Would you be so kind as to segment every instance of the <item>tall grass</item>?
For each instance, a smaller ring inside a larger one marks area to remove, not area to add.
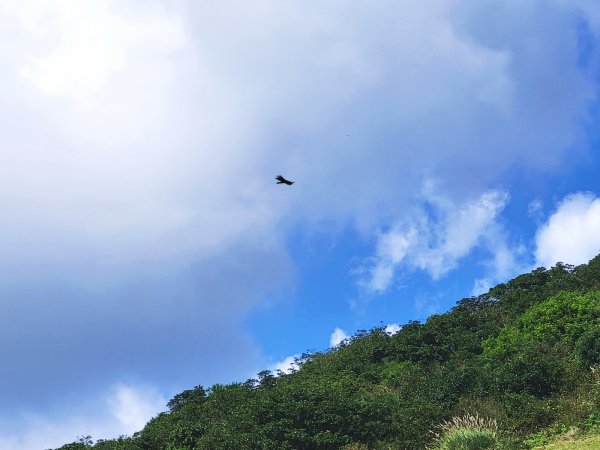
[[[433,436],[432,442],[428,447],[429,450],[476,450],[495,449],[498,443],[497,436],[497,422],[493,419],[482,418],[477,415],[466,415],[459,417],[455,417],[448,421],[444,421],[433,430],[431,432]]]

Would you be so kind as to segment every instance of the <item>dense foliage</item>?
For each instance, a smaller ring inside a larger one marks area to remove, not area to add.
[[[425,323],[409,322],[396,334],[390,335],[382,328],[359,332],[345,344],[322,353],[306,354],[297,361],[301,368],[293,374],[261,372],[257,379],[226,385],[215,385],[207,389],[200,386],[177,395],[168,404],[169,411],[158,415],[134,436],[92,443],[87,437],[60,449],[137,450],[230,449],[421,449],[431,445],[431,430],[453,417],[471,414],[493,420],[498,426],[498,435],[505,448],[518,448],[526,437],[540,429],[582,423],[600,412],[600,371],[594,366],[600,362],[600,255],[587,264],[576,267],[560,264],[548,270],[541,268],[497,286],[479,297],[463,299],[448,313],[431,316]]]

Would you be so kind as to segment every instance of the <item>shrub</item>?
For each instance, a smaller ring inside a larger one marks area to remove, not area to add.
[[[598,427],[600,426],[600,414],[596,413],[593,413],[587,417],[583,423],[583,426],[587,429]]]
[[[467,415],[460,417],[455,417],[449,421],[443,421],[432,433],[434,436],[433,442],[428,448],[432,450],[475,450],[494,449],[497,445],[497,424],[495,420],[482,418],[476,415]]]
[[[565,361],[560,351],[541,342],[521,340],[517,339],[506,346],[496,345],[488,354],[484,354],[484,365],[490,389],[497,394],[506,393],[527,393],[542,398],[549,396],[557,391],[562,386],[565,376]]]
[[[592,366],[600,363],[600,328],[596,327],[583,333],[577,341],[575,348],[575,353],[583,364],[587,366]]]

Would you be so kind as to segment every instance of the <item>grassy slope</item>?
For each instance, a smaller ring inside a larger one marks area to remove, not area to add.
[[[537,447],[534,449],[555,450],[596,450],[600,449],[600,435],[593,436],[587,436],[579,438],[573,439],[563,437],[558,439],[557,441],[543,446]]]

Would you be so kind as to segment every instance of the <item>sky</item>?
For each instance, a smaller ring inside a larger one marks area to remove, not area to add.
[[[295,355],[334,347],[357,331],[383,325],[392,334],[409,321],[449,310],[456,302],[539,266],[585,263],[600,251],[600,4],[595,0],[440,0],[435,2],[335,0],[196,1],[192,0],[0,0],[0,358],[0,448],[25,450],[57,447],[87,434],[98,440],[136,432],[177,393],[198,385],[244,381],[263,369],[288,370]],[[296,182],[291,187],[274,183],[278,173]]]

